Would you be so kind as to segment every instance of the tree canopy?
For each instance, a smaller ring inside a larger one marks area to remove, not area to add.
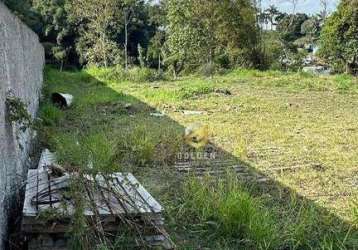
[[[80,66],[93,65],[106,67],[120,65],[127,70],[132,65],[155,68],[160,72],[170,70],[175,76],[181,73],[198,71],[211,76],[215,71],[238,67],[254,67],[264,69],[271,68],[287,70],[296,70],[302,67],[305,58],[320,40],[322,57],[339,70],[345,68],[347,72],[354,73],[357,67],[357,0],[342,0],[336,12],[329,16],[327,10],[327,2],[322,0],[322,12],[311,16],[301,13],[290,14],[282,13],[273,4],[265,10],[260,9],[259,1],[243,0],[100,0],[2,0],[25,22],[38,34],[45,48],[47,62],[59,65],[61,69],[65,66]],[[325,22],[325,28],[321,35],[322,26]]]
[[[358,0],[342,0],[338,7],[338,10],[331,15],[327,20],[323,29],[321,37],[321,45],[320,54],[329,62],[336,66],[336,70],[344,70],[348,73],[357,73],[358,69]]]
[[[168,26],[167,27],[167,40],[166,42],[167,54],[166,62],[171,66],[175,74],[186,66],[194,68],[201,66],[212,68],[216,62],[222,66],[228,66],[254,63],[254,50],[257,43],[257,38],[256,13],[254,7],[249,0],[237,0],[233,1],[227,0],[220,1],[212,0],[166,0]]]

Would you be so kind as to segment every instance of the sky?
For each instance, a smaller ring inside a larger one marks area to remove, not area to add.
[[[321,10],[320,1],[321,0],[298,0],[298,2],[296,12],[311,14],[315,14],[317,13]],[[265,9],[270,5],[274,4],[273,5],[277,6],[280,11],[285,12],[292,13],[292,2],[291,4],[289,0],[262,0],[263,9]],[[329,12],[331,12],[335,10],[339,2],[339,0],[327,0],[329,4],[328,8]]]

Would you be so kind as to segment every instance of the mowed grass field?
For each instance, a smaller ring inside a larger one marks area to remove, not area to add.
[[[169,232],[180,249],[236,249],[240,246],[245,249],[358,249],[357,227],[358,222],[358,78],[342,75],[321,77],[296,73],[264,72],[240,69],[210,78],[194,76],[181,78],[177,80],[143,81],[122,81],[113,76],[114,69],[99,69],[93,68],[79,72],[61,72],[48,67],[46,74],[46,96],[41,109],[42,124],[41,131],[42,144],[57,152],[64,165],[86,165],[89,159],[102,171],[132,171],[166,208]],[[226,157],[235,159],[249,169],[266,177],[270,184],[250,185],[250,181],[243,183],[234,179],[232,173],[221,181],[182,176],[172,167],[181,148],[185,128],[194,122],[209,126],[210,143],[223,152]],[[69,109],[60,110],[49,103],[48,94],[57,91],[74,95],[74,104]],[[200,113],[187,115],[184,111],[200,111]],[[159,117],[151,113],[161,112],[165,116]]]

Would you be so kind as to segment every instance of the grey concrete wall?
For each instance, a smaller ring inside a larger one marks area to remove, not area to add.
[[[4,249],[4,242],[7,236],[7,223],[9,214],[11,214],[11,208],[16,200],[19,190],[24,181],[26,173],[32,136],[32,132],[28,129],[24,132],[21,131],[16,123],[10,123],[6,121],[6,107],[5,103],[6,97],[9,91],[13,92],[17,97],[21,98],[22,102],[27,105],[28,111],[34,118],[38,109],[40,93],[43,80],[44,50],[38,39],[37,35],[33,32],[16,17],[12,14],[4,4],[0,2],[0,249]]]

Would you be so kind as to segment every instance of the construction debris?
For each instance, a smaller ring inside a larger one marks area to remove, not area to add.
[[[232,95],[231,91],[229,89],[217,88],[219,89],[215,89],[215,93],[220,94],[227,95],[228,96]]]
[[[66,108],[70,107],[73,101],[73,96],[69,94],[59,93],[53,93],[51,97],[53,103],[60,107],[61,108]]]
[[[157,117],[164,117],[165,115],[165,114],[160,112],[156,112],[154,113],[150,113],[150,116]]]
[[[124,108],[128,110],[132,108],[132,104],[130,103],[126,103],[124,106]]]
[[[56,164],[56,157],[54,153],[51,153],[48,149],[44,149],[46,150],[43,150],[39,161],[38,167],[39,171],[41,169],[43,172],[47,167],[48,166],[52,166],[50,165]]]
[[[107,175],[82,175],[85,191],[81,195],[85,201],[83,213],[87,221],[95,221],[97,226],[98,220],[102,231],[113,235],[124,232],[126,226],[128,230],[130,225],[135,225],[136,230],[141,233],[140,240],[136,240],[136,247],[150,246],[148,247],[158,246],[164,249],[172,249],[174,245],[170,240],[164,228],[163,210],[161,206],[136,179],[131,173],[116,173]],[[45,149],[41,156],[38,169],[29,170],[28,175],[23,211],[22,230],[28,237],[29,249],[40,249],[46,250],[53,249],[66,250],[70,239],[68,235],[72,226],[71,219],[75,214],[76,208],[70,187],[72,179],[77,177],[78,173],[69,173],[56,163],[55,155]],[[49,218],[41,215],[55,212],[56,216]]]
[[[196,111],[188,110],[184,110],[182,111],[184,115],[202,115],[207,113],[204,111]]]
[[[310,73],[316,75],[329,75],[333,72],[332,71],[329,67],[318,65],[313,65],[315,66],[310,66],[304,67],[303,66],[302,71],[306,73]]]

